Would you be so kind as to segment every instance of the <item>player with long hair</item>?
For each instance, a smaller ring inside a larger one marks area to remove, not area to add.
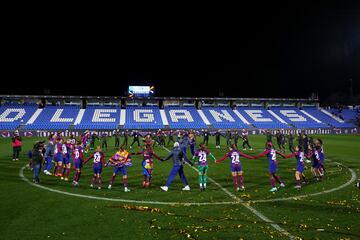
[[[280,180],[280,178],[277,174],[278,162],[276,158],[278,153],[280,155],[283,157],[286,157],[281,152],[277,151],[273,148],[273,144],[269,141],[267,141],[267,146],[264,152],[256,156],[255,157],[255,158],[259,158],[265,156],[267,156],[267,158],[269,162],[269,167],[268,169],[269,173],[269,177],[272,188],[271,187],[270,192],[274,192],[278,190],[278,188],[276,186],[276,182],[280,184],[280,187],[285,187],[285,186],[284,182]]]
[[[102,172],[102,166],[106,164],[105,160],[104,159],[104,155],[102,151],[101,150],[100,146],[97,146],[95,152],[84,161],[83,164],[86,164],[89,160],[93,158],[93,176],[91,182],[90,187],[93,188],[96,182],[96,179],[98,182],[98,189],[101,189],[102,180],[101,176]]]
[[[121,172],[123,177],[123,181],[124,191],[126,192],[130,192],[130,189],[128,188],[127,171],[127,167],[133,166],[132,165],[131,157],[129,153],[129,152],[124,149],[123,144],[119,149],[109,160],[109,164],[113,166],[113,173],[111,177],[108,189],[111,189],[117,175]]]
[[[161,160],[161,158],[160,157],[156,155],[155,151],[151,148],[151,142],[150,144],[146,144],[144,149],[141,151],[135,153],[131,153],[131,155],[141,155],[143,156],[143,160],[141,164],[142,165],[144,178],[142,186],[143,186],[143,188],[149,187],[151,184],[153,168],[153,157],[157,158],[155,159]]]
[[[303,146],[296,146],[295,148],[295,152],[289,155],[285,156],[285,158],[289,158],[294,157],[296,158],[296,168],[295,175],[296,183],[295,188],[301,188],[301,177],[306,183],[306,179],[304,173],[303,175],[304,169],[304,164],[305,154],[303,150]]]
[[[215,161],[216,159],[206,148],[204,144],[200,144],[200,148],[195,152],[192,159],[194,163],[195,158],[198,157],[198,171],[199,177],[200,191],[205,191],[206,189],[207,179],[208,163],[207,156],[211,156]]]
[[[75,174],[74,177],[73,182],[73,186],[79,186],[79,181],[80,179],[83,162],[83,158],[84,150],[82,146],[81,145],[81,141],[77,141],[74,148],[72,152],[72,157],[74,161]]]
[[[219,163],[227,158],[230,158],[230,168],[232,175],[233,181],[236,191],[243,191],[245,190],[243,172],[242,165],[240,160],[240,156],[250,159],[254,159],[254,157],[246,154],[236,149],[235,144],[232,144],[229,149],[230,151],[227,153],[221,158],[215,161],[215,163]],[[239,182],[238,180],[239,177]]]

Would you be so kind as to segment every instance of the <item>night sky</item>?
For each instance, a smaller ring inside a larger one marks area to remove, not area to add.
[[[128,85],[155,85],[157,96],[219,97],[222,92],[224,97],[310,97],[312,92],[318,93],[322,100],[337,92],[349,93],[350,79],[353,83],[354,94],[360,94],[360,9],[353,5],[343,6],[337,4],[324,6],[314,5],[246,7],[230,12],[202,11],[188,12],[174,16],[170,13],[147,21],[133,22],[129,20],[118,25],[102,29],[98,26],[84,33],[75,26],[69,29],[56,24],[45,32],[38,34],[22,25],[22,30],[32,33],[26,38],[16,38],[4,67],[4,75],[9,81],[9,85],[0,89],[0,94],[38,94],[49,93],[55,95],[107,95],[124,96]],[[19,86],[19,80],[26,81]]]

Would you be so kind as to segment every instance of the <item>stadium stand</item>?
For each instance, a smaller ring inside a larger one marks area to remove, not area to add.
[[[225,104],[221,106],[210,104],[198,110],[193,103],[186,105],[166,105],[164,109],[159,109],[157,104],[148,105],[139,103],[122,105],[122,110],[119,104],[88,104],[85,109],[81,109],[79,104],[59,104],[42,108],[33,103],[21,104],[11,102],[1,105],[0,110],[0,130],[13,130],[17,129],[30,130],[76,130],[108,130],[121,128],[128,129],[162,129],[166,128],[175,129],[237,129],[241,128],[280,129],[296,128],[300,129],[313,128],[354,128],[356,120],[359,116],[359,110],[345,108],[340,111],[336,108],[327,110],[309,105],[302,108],[298,108],[294,106],[281,106],[274,104],[268,109],[259,105],[253,106],[240,106],[233,110]]]
[[[21,124],[25,124],[33,115],[37,109],[37,105],[35,104],[26,104],[22,105],[16,104],[7,104],[0,107],[0,129],[3,130],[13,130],[17,129],[20,125]]]
[[[255,127],[258,128],[290,128],[290,126],[283,120],[277,116],[272,115],[269,111],[262,107],[240,107],[236,109],[238,110],[238,112],[250,123]]]
[[[160,129],[164,128],[161,117],[160,112],[158,107],[143,107],[127,106],[126,111],[126,119],[124,127],[126,129]]]
[[[358,109],[351,109],[345,108],[340,110],[336,108],[332,108],[328,111],[332,114],[337,117],[338,117],[346,122],[352,123],[356,121],[356,119],[360,117],[360,110]]]
[[[106,106],[88,106],[83,113],[83,114],[82,118],[75,121],[74,126],[75,124],[75,129],[117,129],[118,127],[120,116],[120,108],[118,107]]]
[[[169,124],[169,128],[174,129],[196,129],[207,128],[207,126],[202,119],[200,115],[195,107],[165,107],[165,111]]]
[[[212,127],[220,129],[244,128],[248,128],[250,126],[249,125],[243,122],[239,118],[230,107],[204,107],[202,110],[210,123]]]
[[[297,128],[325,128],[330,126],[327,126],[327,125],[316,119],[311,118],[311,116],[307,115],[307,111],[301,110],[295,107],[274,107],[270,109],[272,111],[279,116],[287,123]],[[313,108],[306,108],[306,110],[311,109]],[[316,111],[318,111],[317,108]]]
[[[305,111],[322,122],[328,124],[333,127],[340,128],[345,127],[352,128],[350,127],[355,127],[354,124],[347,123],[343,121],[340,119],[336,120],[332,114],[323,109],[313,108],[305,108],[304,111]]]
[[[69,129],[70,125],[74,122],[79,112],[79,106],[46,106],[41,112],[38,116],[33,123],[27,124],[25,127],[26,130],[62,130]]]

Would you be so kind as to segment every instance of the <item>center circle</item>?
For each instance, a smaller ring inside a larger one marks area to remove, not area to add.
[[[127,199],[115,198],[104,197],[100,197],[89,195],[73,193],[68,192],[54,189],[41,185],[33,183],[27,178],[24,175],[24,170],[26,165],[20,168],[19,175],[20,178],[31,185],[48,191],[66,195],[71,196],[84,198],[89,199],[109,201],[116,202],[133,203],[140,204],[165,205],[169,205],[176,206],[174,205],[187,206],[193,206],[216,205],[231,205],[245,203],[256,203],[273,202],[280,201],[297,200],[301,198],[304,198],[312,196],[316,196],[336,191],[346,187],[353,183],[356,179],[356,173],[352,169],[345,166],[339,163],[335,162],[335,163],[348,169],[352,176],[350,180],[343,184],[337,187],[319,192],[283,198],[265,199],[241,201],[214,202],[174,202],[152,201],[148,201]]]

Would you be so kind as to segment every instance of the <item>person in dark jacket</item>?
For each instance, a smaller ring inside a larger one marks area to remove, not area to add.
[[[120,146],[120,133],[118,129],[117,129],[114,134],[115,142],[115,147],[117,150]]]
[[[232,145],[232,134],[229,129],[226,133],[226,139],[228,148],[229,147]]]
[[[135,142],[136,144],[137,142],[138,147],[140,147],[140,144],[139,139],[140,135],[138,131],[135,130],[132,134],[133,138],[133,141],[131,145],[130,146],[130,150]]]
[[[220,148],[220,139],[222,135],[220,130],[218,130],[215,134],[215,136],[216,148]]]
[[[208,146],[209,137],[209,133],[207,129],[206,129],[203,134],[203,144],[207,144],[205,145]]]
[[[175,143],[174,138],[173,134],[174,136],[173,130],[169,130],[171,131],[168,133],[168,140],[167,145],[171,144],[170,143],[170,142]]]
[[[129,146],[128,145],[128,142],[129,134],[128,130],[124,131],[123,134],[124,140],[122,145],[125,147]]]
[[[185,153],[180,149],[180,146],[178,142],[173,143],[175,144],[173,149],[166,158],[162,159],[161,160],[161,161],[165,161],[171,158],[173,159],[173,167],[170,173],[165,186],[161,186],[162,191],[168,191],[168,188],[171,184],[174,178],[178,173],[181,179],[184,184],[184,188],[182,190],[186,191],[190,191],[190,187],[189,186],[183,170],[183,161],[185,161],[191,165],[193,167],[193,163],[187,158]]]
[[[43,153],[44,146],[44,142],[42,141],[38,141],[40,142],[36,142],[34,146],[32,151],[31,166],[33,168],[34,174],[33,182],[37,184],[40,182],[39,176],[41,169],[41,167],[44,161],[44,151]]]

